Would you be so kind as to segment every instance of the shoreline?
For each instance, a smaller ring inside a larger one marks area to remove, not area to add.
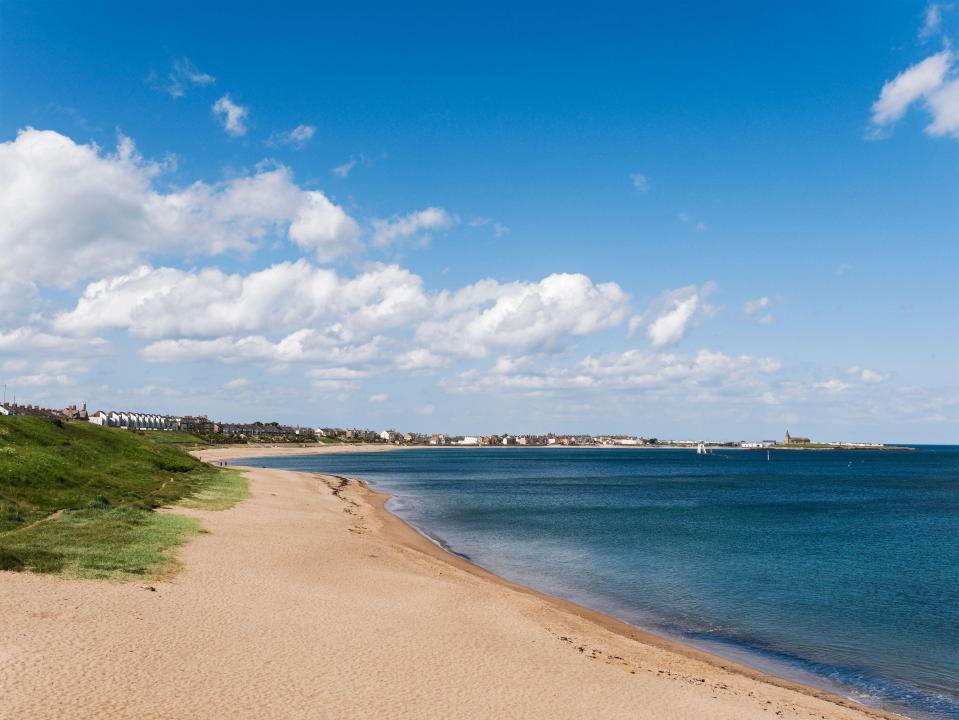
[[[833,691],[786,678],[699,648],[690,643],[638,627],[603,612],[561,597],[542,592],[532,587],[505,578],[463,556],[386,507],[391,495],[373,488],[364,480],[347,476],[290,470],[305,475],[354,483],[360,493],[379,516],[391,540],[402,546],[421,552],[483,580],[535,598],[561,610],[593,623],[621,637],[705,663],[717,669],[733,673],[749,679],[813,697],[839,706],[855,708],[873,717],[889,720],[903,720],[906,716],[866,705]],[[372,445],[342,448],[331,452],[360,452],[417,449],[406,445]],[[292,449],[276,448],[284,451],[273,455],[266,448],[255,457],[297,455]],[[229,454],[235,459],[253,459],[237,451]],[[608,446],[609,449],[635,449],[628,446]],[[255,467],[238,464],[230,467],[249,469]],[[680,447],[663,447],[657,449],[688,449]],[[327,454],[318,448],[312,454]]]
[[[294,455],[310,455],[336,453],[351,453],[420,450],[552,450],[558,449],[573,450],[657,451],[678,450],[696,452],[696,446],[666,445],[559,445],[424,445],[377,443],[356,444],[302,445],[230,445],[214,446],[192,451],[210,453],[210,458],[227,459],[231,457],[248,458]],[[811,447],[795,446],[791,447],[749,448],[715,445],[707,445],[711,455],[716,451],[756,453],[780,451],[794,452],[799,451],[821,452],[828,451],[870,452],[916,452],[916,447],[893,445],[877,447],[839,446]],[[234,448],[247,447],[247,452],[233,453]]]
[[[169,509],[199,519],[204,531],[178,551],[181,570],[172,576],[124,583],[82,580],[32,573],[0,573],[0,602],[6,618],[0,625],[0,718],[100,720],[153,719],[240,720],[484,718],[574,719],[587,716],[613,720],[683,720],[690,718],[717,720],[860,720],[901,717],[801,684],[782,679],[633,627],[601,613],[509,581],[443,549],[385,507],[387,496],[356,480],[329,475],[239,465],[250,479],[250,498],[223,512]],[[249,447],[195,453],[206,462],[240,458]]]
[[[891,720],[902,720],[905,716],[868,706],[834,692],[788,679],[698,648],[694,645],[634,626],[613,616],[564,598],[539,591],[527,585],[509,580],[485,568],[444,545],[388,509],[385,505],[392,496],[372,488],[363,480],[332,475],[326,477],[343,478],[357,484],[377,512],[384,517],[386,525],[392,528],[396,541],[465,571],[485,581],[495,583],[517,592],[529,595],[571,614],[594,623],[619,636],[703,662],[718,669],[734,673],[747,678],[811,696],[840,706],[856,708],[876,717]]]

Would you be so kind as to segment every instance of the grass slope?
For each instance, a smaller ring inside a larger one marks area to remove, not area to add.
[[[171,443],[161,443],[137,433],[87,424],[28,417],[0,417],[0,569],[62,572],[85,577],[155,576],[166,572],[173,563],[173,550],[200,529],[197,520],[173,514],[154,512],[156,508],[180,503],[203,509],[224,509],[247,495],[247,481],[241,473],[205,465]]]

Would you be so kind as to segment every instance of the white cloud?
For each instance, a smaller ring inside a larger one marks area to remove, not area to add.
[[[352,158],[345,163],[331,169],[332,173],[342,178],[347,177],[352,170],[357,164],[357,160]]]
[[[21,325],[34,313],[40,308],[42,303],[38,287],[32,281],[19,278],[12,273],[7,274],[0,268],[0,307],[3,311],[0,315],[0,329]]]
[[[347,178],[352,170],[358,166],[369,167],[373,165],[375,159],[383,159],[387,156],[385,154],[377,158],[373,158],[364,154],[360,154],[355,156],[351,156],[346,162],[338,166],[331,168],[330,172],[335,175],[341,178]]]
[[[77,338],[45,332],[34,327],[24,326],[5,332],[0,332],[0,352],[8,355],[35,353],[43,354],[52,352],[63,353],[69,353],[74,356],[85,355],[93,355],[103,351],[110,344],[105,340],[98,337]]]
[[[636,173],[630,175],[631,182],[635,190],[640,193],[646,193],[649,189],[649,181],[646,175]]]
[[[75,381],[73,377],[64,373],[54,374],[40,372],[11,378],[9,382],[12,387],[47,387],[51,385],[72,385]]]
[[[449,365],[451,361],[447,357],[435,354],[429,350],[424,348],[417,348],[400,354],[395,358],[395,362],[398,367],[404,370],[410,371],[436,369]]]
[[[422,346],[437,354],[458,357],[483,357],[496,350],[507,349],[511,352],[548,351],[562,346],[567,336],[584,336],[621,323],[628,313],[628,295],[615,283],[594,284],[587,276],[579,274],[553,274],[536,283],[517,282],[502,285],[489,279],[466,287],[455,293],[443,292],[435,300],[434,309],[439,318],[422,323],[417,329],[415,339]]]
[[[357,252],[359,248],[359,230],[355,221],[341,208],[330,201],[326,196],[319,192],[310,191],[303,194],[304,202],[289,227],[289,237],[305,250],[313,251],[320,262],[328,262],[342,256]]]
[[[712,283],[708,283],[701,288],[692,285],[664,293],[653,305],[659,309],[655,311],[656,316],[647,329],[647,335],[653,346],[657,348],[677,343],[683,338],[696,317],[701,314],[712,314],[713,308],[704,301],[716,288]]]
[[[919,32],[919,39],[926,39],[938,33],[940,29],[942,20],[942,11],[943,7],[940,3],[934,2],[928,5],[924,13],[923,20],[923,24]]]
[[[214,255],[229,251],[248,252],[269,235],[287,231],[291,240],[325,260],[356,249],[360,228],[344,211],[319,192],[300,189],[287,167],[275,166],[212,185],[200,181],[179,189],[162,190],[158,186],[163,167],[140,158],[131,140],[121,137],[115,154],[105,154],[95,145],[81,145],[58,133],[27,128],[15,140],[0,144],[0,257],[0,293],[13,283],[19,293],[32,293],[28,283],[50,284],[64,287],[88,277],[127,271],[152,255]]]
[[[383,352],[381,341],[378,337],[366,343],[350,344],[334,340],[310,329],[304,329],[290,334],[275,342],[261,335],[239,337],[227,336],[209,340],[195,339],[162,340],[146,346],[140,353],[149,362],[166,363],[186,362],[200,360],[214,360],[228,364],[233,363],[252,362],[282,365],[309,362],[328,365],[364,364],[379,360]]]
[[[396,216],[388,220],[378,219],[373,220],[373,226],[374,230],[372,240],[374,245],[383,248],[387,247],[399,240],[408,238],[418,234],[450,228],[457,221],[445,210],[438,207],[430,207],[424,210],[413,212],[401,217]]]
[[[234,390],[242,388],[249,384],[249,380],[243,377],[239,377],[229,381],[224,384],[224,388],[230,390]]]
[[[708,229],[708,225],[706,223],[696,220],[689,212],[679,212],[678,217],[681,222],[692,226],[697,233],[703,233]]]
[[[774,320],[774,316],[767,311],[773,303],[769,298],[765,296],[745,302],[742,307],[743,314],[748,318],[753,320],[761,324],[771,324]]]
[[[825,381],[814,383],[813,387],[833,393],[838,393],[843,392],[853,387],[849,384],[837,379],[830,379]]]
[[[457,358],[485,356],[497,350],[549,352],[562,349],[571,337],[584,336],[623,322],[629,310],[628,296],[614,283],[595,284],[584,275],[551,275],[537,283],[521,282],[502,284],[487,279],[454,292],[425,293],[421,278],[397,266],[375,265],[353,277],[342,277],[335,271],[302,261],[282,263],[246,275],[227,274],[215,268],[189,270],[145,267],[89,284],[72,310],[59,314],[52,322],[58,332],[83,335],[117,328],[155,341],[142,351],[146,360],[168,362],[203,359],[283,363],[306,362],[352,365],[360,362],[385,361],[388,348],[395,366],[410,371],[437,369]]]
[[[389,400],[389,395],[385,393],[379,393],[370,395],[368,401],[373,404],[383,403]]]
[[[422,288],[422,279],[397,266],[375,266],[351,279],[339,276],[334,270],[317,267],[303,260],[292,263],[280,263],[247,275],[227,274],[215,268],[193,271],[149,267],[89,284],[73,310],[58,316],[53,325],[63,332],[86,333],[121,327],[138,336],[151,338],[216,337],[244,333],[287,332],[308,327],[329,338],[344,342],[370,337],[375,332],[407,324],[426,314],[429,302]]]
[[[571,366],[536,368],[529,358],[502,358],[491,371],[485,374],[468,371],[461,374],[452,389],[459,392],[474,392],[490,390],[536,392],[560,390],[622,390],[631,388],[650,392],[669,393],[699,391],[702,400],[717,394],[748,391],[759,400],[769,378],[780,370],[780,363],[771,358],[744,355],[732,356],[708,350],[701,350],[693,356],[632,350],[624,352],[587,357]]]
[[[212,111],[215,115],[219,116],[226,132],[233,137],[239,137],[245,135],[247,131],[246,123],[249,113],[249,108],[240,105],[233,102],[228,95],[224,95],[216,101],[212,107]]]
[[[928,57],[904,71],[884,85],[878,98],[872,106],[872,126],[871,137],[880,137],[887,128],[897,122],[914,103],[922,100],[933,121],[926,127],[926,133],[935,136],[949,135],[959,138],[959,79],[949,79],[950,72],[954,72],[955,54],[947,49]]]
[[[214,77],[199,70],[189,59],[184,57],[174,61],[171,70],[167,76],[166,81],[160,81],[154,72],[147,78],[147,82],[156,89],[166,92],[174,99],[184,96],[189,85],[202,86],[209,86],[215,83]]]
[[[863,382],[868,383],[878,383],[883,381],[887,378],[885,375],[872,369],[855,366],[848,369],[849,374],[854,376]]]
[[[316,126],[301,124],[288,132],[274,133],[270,138],[268,145],[282,144],[291,145],[299,149],[303,148],[314,137],[316,130]]]
[[[926,128],[927,133],[934,136],[948,135],[959,138],[959,79],[953,79],[928,98],[928,108],[932,117],[932,121]]]
[[[359,387],[359,381],[368,377],[370,373],[366,370],[344,367],[328,367],[324,368],[313,368],[308,371],[312,386],[317,390],[326,391],[335,391],[354,390]]]

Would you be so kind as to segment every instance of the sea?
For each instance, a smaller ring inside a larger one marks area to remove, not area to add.
[[[431,448],[389,452],[261,458],[243,464],[358,477],[392,496],[387,507],[440,545],[504,577],[606,613],[634,625],[787,678],[836,692],[865,704],[924,719],[959,718],[959,446],[919,446],[913,451],[716,450],[708,456],[682,449],[542,448]]]

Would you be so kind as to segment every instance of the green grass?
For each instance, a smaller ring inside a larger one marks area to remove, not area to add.
[[[208,481],[204,489],[182,500],[179,504],[185,507],[206,510],[222,510],[227,509],[249,496],[249,482],[245,474],[238,470],[232,469],[222,469]]]
[[[200,462],[170,442],[161,442],[132,431],[30,417],[0,417],[0,569],[59,573],[96,578],[153,577],[164,574],[175,565],[173,551],[200,529],[196,519],[155,511],[160,507],[181,504],[200,509],[224,509],[247,496],[247,479],[238,471],[218,468]]]
[[[207,440],[200,436],[191,432],[176,430],[163,431],[159,430],[148,430],[143,432],[145,436],[150,438],[163,445],[170,445],[181,448],[194,449],[211,446]]]

